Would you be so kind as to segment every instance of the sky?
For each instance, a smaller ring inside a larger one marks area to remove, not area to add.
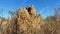
[[[0,14],[1,16],[1,12],[3,8],[3,17],[7,18],[8,16],[8,12],[9,10],[14,11],[18,10],[19,8],[23,8],[29,6],[29,5],[33,5],[35,7],[37,14],[41,14],[42,18],[46,18],[48,16],[53,16],[54,14],[54,8],[59,6],[60,4],[60,0],[0,0]]]

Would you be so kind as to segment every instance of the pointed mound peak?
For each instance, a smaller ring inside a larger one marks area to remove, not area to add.
[[[36,11],[33,5],[29,6],[25,9],[27,9],[29,14],[35,16],[36,16]]]

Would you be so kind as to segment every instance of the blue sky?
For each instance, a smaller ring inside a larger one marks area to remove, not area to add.
[[[50,15],[54,15],[54,8],[59,6],[60,2],[60,0],[0,0],[0,12],[2,9],[2,7],[4,12],[2,13],[4,13],[4,17],[7,18],[8,16],[8,12],[9,10],[14,11],[15,11],[20,8],[26,7],[30,5],[34,5],[34,6],[36,10],[37,14],[41,14],[42,17],[45,18]],[[42,14],[41,12],[42,10]],[[49,11],[49,12],[48,13],[48,11]],[[0,15],[1,15],[1,14],[0,13]]]

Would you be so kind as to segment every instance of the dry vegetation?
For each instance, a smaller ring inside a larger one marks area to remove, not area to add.
[[[60,13],[60,8],[58,6],[56,10],[55,8],[55,15],[54,16],[50,16],[43,20],[40,14],[38,16],[35,9],[34,10],[34,6],[27,6],[29,7],[25,8],[18,9],[16,13],[14,14],[15,13],[11,14],[12,19],[11,17],[9,20],[9,18],[3,22],[1,23],[0,21],[0,34],[60,34],[60,14],[59,11]],[[10,13],[11,13],[11,12],[10,11]],[[12,16],[13,16],[13,17],[12,18]],[[5,22],[5,23],[4,24],[4,22]]]

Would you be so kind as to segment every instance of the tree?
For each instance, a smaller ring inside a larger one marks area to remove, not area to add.
[[[17,13],[9,10],[9,14],[12,19],[15,15]]]
[[[56,20],[60,20],[60,5],[56,8],[55,9],[55,17],[58,19]]]
[[[15,15],[16,15],[16,12],[14,12],[9,10],[9,17],[11,17],[8,19],[8,23],[10,23],[10,24],[8,24],[8,26],[9,28],[7,28],[8,29],[7,31],[9,31],[9,32],[7,32],[7,34],[9,33],[9,34],[16,34],[16,23],[15,23]],[[11,19],[10,18],[11,18]],[[11,29],[11,30],[10,29]],[[9,30],[10,30],[10,31]]]

